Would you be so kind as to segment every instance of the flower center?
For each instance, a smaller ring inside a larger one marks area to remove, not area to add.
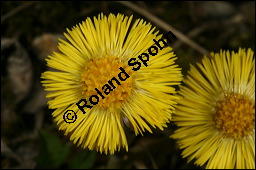
[[[131,92],[132,82],[132,71],[130,67],[125,64],[118,58],[111,56],[106,56],[102,58],[91,59],[87,65],[83,74],[82,75],[82,87],[83,91],[82,92],[85,97],[85,99],[89,101],[89,103],[96,105],[103,108],[115,108],[120,107],[123,102],[127,99]],[[98,97],[94,97],[96,94]],[[91,99],[89,98],[94,95]]]
[[[215,114],[215,123],[217,128],[222,130],[227,136],[232,137],[236,139],[241,138],[249,134],[255,127],[255,102],[244,96],[243,95],[231,93],[224,98],[224,100],[219,101],[217,105],[217,110]]]

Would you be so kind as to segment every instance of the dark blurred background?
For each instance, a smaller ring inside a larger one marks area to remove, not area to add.
[[[210,52],[217,52],[221,49],[238,50],[239,47],[250,48],[255,51],[255,1],[238,1],[234,2],[228,1],[184,1],[180,2],[176,1],[153,1],[147,2],[143,1],[129,2],[149,12],[153,16],[158,17],[157,21],[152,22],[149,16],[124,3],[108,1],[62,1],[53,2],[49,1],[1,1],[1,165],[1,169],[40,168],[74,169],[81,168],[103,169],[114,168],[129,169],[133,168],[140,169],[153,168],[186,169],[205,168],[195,166],[193,162],[187,163],[187,159],[183,159],[175,141],[169,138],[176,127],[171,122],[164,131],[154,130],[154,134],[146,133],[142,136],[135,136],[131,129],[125,128],[129,146],[129,153],[122,150],[114,155],[101,154],[94,151],[84,150],[71,143],[56,127],[52,120],[51,114],[53,110],[48,109],[44,91],[40,81],[40,74],[48,69],[45,60],[46,56],[57,50],[58,38],[63,38],[63,32],[90,17],[95,16],[102,12],[106,14],[112,13],[117,14],[134,15],[134,19],[142,18],[150,22],[163,34],[168,31],[160,24],[160,20],[182,33],[184,37],[194,41],[200,47]],[[202,52],[190,44],[184,42],[179,38],[171,44],[178,58],[177,63],[181,66],[184,76],[189,69],[189,65],[198,62],[203,57]]]

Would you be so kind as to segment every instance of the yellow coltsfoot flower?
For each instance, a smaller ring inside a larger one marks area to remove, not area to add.
[[[54,52],[47,60],[47,65],[58,71],[47,71],[42,74],[43,79],[42,83],[46,91],[50,91],[46,97],[50,99],[48,103],[50,109],[56,109],[52,114],[60,130],[65,131],[65,135],[70,136],[70,140],[84,148],[112,154],[123,146],[128,151],[127,141],[123,127],[123,120],[129,121],[136,135],[141,134],[146,130],[152,132],[150,127],[158,128],[162,130],[170,120],[176,101],[177,97],[172,95],[175,91],[174,85],[179,85],[182,78],[181,70],[174,62],[176,58],[170,47],[160,39],[163,35],[157,35],[159,32],[154,33],[150,23],[147,23],[141,19],[137,19],[131,27],[132,17],[125,17],[122,14],[105,16],[101,13],[98,18],[94,17],[93,21],[89,18],[64,34],[69,42],[60,39],[59,49],[62,53]]]
[[[204,57],[201,64],[197,64],[197,67],[192,66],[187,77],[183,79],[186,86],[181,87],[179,94],[181,98],[177,107],[176,113],[173,116],[172,121],[177,124],[178,128],[171,137],[177,140],[179,148],[184,150],[182,153],[183,157],[188,157],[188,161],[195,159],[195,164],[202,166],[206,164],[206,168],[213,169],[232,169],[236,168],[241,169],[255,169],[255,63],[254,52],[250,49],[239,49],[239,52],[220,51],[220,53],[212,54],[212,59]]]

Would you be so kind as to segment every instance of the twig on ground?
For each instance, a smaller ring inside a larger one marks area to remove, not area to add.
[[[213,25],[214,24],[209,23],[211,24],[207,23],[209,24],[205,24],[198,27],[190,31],[187,35],[189,38],[192,38],[203,32]],[[182,41],[180,40],[178,40],[171,46],[175,49],[177,49],[182,43]]]
[[[187,36],[190,38],[192,38],[211,28],[215,29],[220,27],[220,24],[223,27],[230,27],[230,25],[239,24],[241,24],[242,23],[244,18],[242,14],[238,13],[240,14],[235,15],[231,17],[221,21],[217,21],[206,23],[200,26],[195,28],[188,33]],[[178,40],[171,46],[175,49],[177,49],[182,43],[182,41]],[[224,34],[226,34],[225,32]]]
[[[199,45],[195,42],[179,31],[172,26],[168,24],[164,21],[155,16],[146,10],[130,2],[126,1],[115,1],[123,5],[132,9],[145,17],[150,20],[163,29],[167,31],[170,31],[181,41],[193,48],[200,53],[207,56],[211,57],[208,51],[204,48]]]
[[[11,11],[1,17],[1,24],[6,20],[11,17],[18,13],[19,12],[32,5],[36,3],[35,1],[31,2],[28,2],[24,3]]]

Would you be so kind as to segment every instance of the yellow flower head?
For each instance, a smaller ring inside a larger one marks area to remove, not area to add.
[[[255,65],[254,52],[250,49],[239,49],[238,53],[221,50],[219,54],[212,53],[212,59],[204,57],[201,64],[197,64],[197,67],[192,66],[184,82],[186,86],[181,87],[179,94],[182,99],[179,100],[179,104],[172,120],[177,124],[178,128],[171,137],[177,139],[179,148],[184,149],[182,153],[183,157],[188,157],[188,161],[196,159],[195,164],[202,166],[206,164],[206,168],[222,169],[226,168],[230,169],[237,168],[241,169],[248,168],[255,169]]]
[[[150,23],[147,23],[141,19],[137,19],[131,27],[132,17],[125,17],[122,14],[105,16],[101,13],[98,18],[94,17],[93,21],[89,18],[64,34],[69,42],[60,39],[59,47],[60,53],[54,52],[47,60],[48,66],[58,70],[56,71],[47,71],[42,74],[43,82],[46,91],[50,91],[46,97],[50,99],[48,103],[50,109],[56,109],[52,114],[60,130],[65,131],[65,135],[70,136],[70,140],[84,148],[94,149],[98,151],[112,154],[123,146],[128,151],[127,141],[123,127],[123,121],[128,119],[136,135],[141,134],[146,130],[152,133],[150,126],[161,129],[170,121],[177,97],[173,96],[175,89],[172,85],[178,85],[182,78],[181,71],[174,63],[175,57],[171,47],[167,46],[163,41],[159,41],[162,36],[155,33]],[[159,47],[152,47],[156,43]]]

